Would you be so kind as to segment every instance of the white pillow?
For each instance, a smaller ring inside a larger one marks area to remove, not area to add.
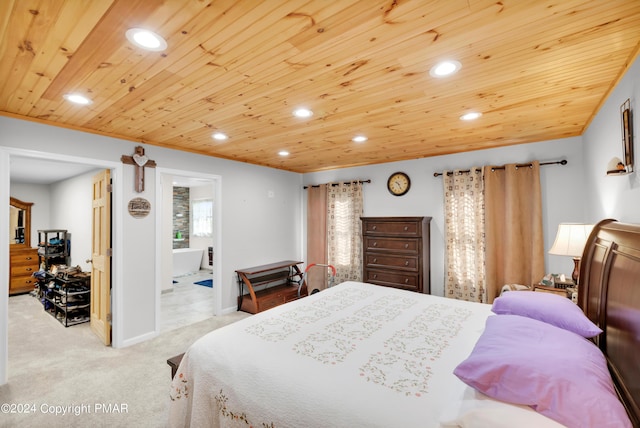
[[[439,425],[443,428],[563,428],[563,425],[535,411],[528,406],[511,404],[495,400],[467,385],[461,401],[452,400],[441,416]]]

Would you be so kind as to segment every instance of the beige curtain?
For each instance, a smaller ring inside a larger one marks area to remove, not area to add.
[[[347,280],[362,281],[362,230],[360,218],[363,212],[363,199],[362,184],[358,182],[351,182],[327,187],[327,225],[328,263],[334,266],[337,271],[335,281],[336,285]]]
[[[542,225],[541,192],[539,168],[539,162],[535,161],[531,166],[518,166],[514,164],[505,165],[503,170],[489,166],[484,167],[486,274],[487,302],[491,304],[504,284],[515,283],[529,285],[539,282],[544,274],[544,251]]]
[[[473,168],[468,172],[452,171],[454,172],[443,171],[445,203],[446,272],[445,293],[446,297],[475,302],[486,302],[485,282],[484,245],[484,202],[482,168]]]
[[[327,226],[326,222],[327,210],[327,184],[311,187],[307,188],[307,265],[312,263],[327,264]],[[307,285],[309,293],[315,289],[321,290],[326,288],[327,280],[326,269],[318,268],[311,268],[307,274]]]

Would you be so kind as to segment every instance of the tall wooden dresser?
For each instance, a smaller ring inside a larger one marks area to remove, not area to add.
[[[9,295],[33,291],[37,280],[31,275],[38,270],[39,266],[38,252],[37,248],[15,248],[11,245],[10,254],[10,276]]]
[[[424,293],[430,293],[430,225],[431,217],[361,217],[363,231],[363,281],[370,283]]]

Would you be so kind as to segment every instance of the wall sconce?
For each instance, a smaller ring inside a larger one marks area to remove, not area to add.
[[[634,161],[633,144],[633,130],[632,113],[630,107],[630,100],[628,99],[620,106],[621,118],[621,129],[623,152],[623,158],[621,159],[615,157],[607,164],[607,175],[623,175],[633,172]]]
[[[628,173],[625,165],[619,157],[613,157],[607,165],[607,175],[623,175]]]

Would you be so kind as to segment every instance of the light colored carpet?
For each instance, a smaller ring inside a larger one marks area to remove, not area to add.
[[[89,323],[66,328],[45,312],[37,299],[28,295],[14,296],[9,299],[9,383],[0,387],[0,404],[7,403],[22,414],[3,413],[0,417],[0,427],[165,427],[168,415],[167,408],[170,379],[170,368],[166,363],[167,359],[183,352],[198,338],[210,331],[250,315],[239,311],[222,317],[213,317],[195,324],[166,332],[147,342],[125,348],[117,349],[103,346],[90,330]],[[66,411],[66,415],[51,413]]]

